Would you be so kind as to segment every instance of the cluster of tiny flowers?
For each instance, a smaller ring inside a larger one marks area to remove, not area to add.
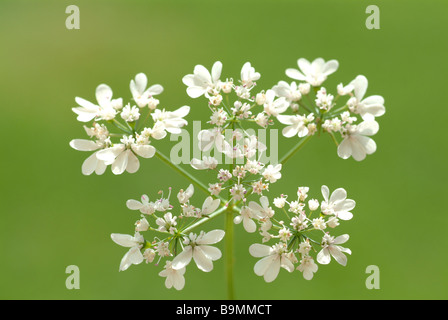
[[[119,271],[125,271],[132,265],[137,265],[143,262],[159,265],[162,259],[165,259],[165,267],[158,275],[166,278],[165,285],[168,289],[173,287],[178,290],[184,289],[186,266],[193,260],[197,267],[204,272],[209,272],[213,270],[213,262],[221,258],[221,251],[212,245],[221,241],[226,233],[221,230],[214,230],[207,232],[201,231],[197,233],[189,232],[189,226],[200,218],[205,217],[214,212],[220,207],[221,201],[208,196],[200,207],[196,207],[189,201],[194,193],[194,188],[191,184],[186,190],[180,190],[177,196],[177,207],[170,204],[171,188],[166,199],[160,191],[161,197],[152,202],[147,195],[142,195],[140,201],[131,199],[126,204],[129,209],[140,212],[140,219],[135,222],[135,229],[133,235],[115,233],[111,235],[112,240],[119,245],[129,249],[122,259],[119,267]],[[144,232],[149,233],[147,237],[142,236]]]
[[[113,99],[112,89],[103,83],[96,88],[96,97],[97,103],[93,103],[79,97],[74,98],[79,106],[72,109],[77,115],[77,120],[86,123],[93,122],[90,126],[83,125],[85,130],[90,139],[75,139],[70,142],[70,146],[76,150],[94,152],[84,162],[82,166],[82,173],[87,176],[94,172],[99,175],[104,173],[109,164],[114,174],[121,174],[125,171],[133,174],[139,169],[140,163],[138,157],[151,158],[155,155],[156,149],[151,143],[151,139],[158,140],[164,139],[170,133],[176,134],[181,132],[181,128],[188,124],[184,117],[190,112],[190,107],[184,106],[174,111],[167,111],[158,107],[160,102],[155,96],[163,92],[163,86],[156,84],[147,88],[148,81],[145,74],[140,73],[129,83],[133,102],[123,106],[123,98]]]
[[[381,96],[365,96],[368,84],[367,79],[361,74],[347,85],[339,84],[334,95],[323,86],[328,76],[337,71],[339,64],[336,60],[325,61],[321,57],[311,62],[302,58],[298,60],[298,69],[286,69],[286,75],[296,81],[288,82],[280,81],[269,90],[257,90],[257,82],[261,77],[249,61],[243,65],[238,79],[221,77],[223,63],[216,61],[210,71],[202,65],[195,66],[192,74],[185,75],[182,80],[187,87],[186,92],[192,99],[205,98],[210,115],[207,122],[209,127],[200,131],[197,137],[201,156],[190,161],[192,169],[206,171],[213,176],[206,185],[180,167],[174,168],[208,195],[199,207],[189,200],[195,195],[193,185],[178,191],[175,205],[171,204],[171,187],[166,198],[161,191],[159,197],[152,201],[144,194],[140,200],[127,200],[126,207],[140,213],[132,234],[112,234],[111,238],[116,243],[129,249],[122,259],[118,270],[123,271],[142,262],[158,266],[164,259],[164,269],[158,274],[165,279],[166,288],[184,289],[186,268],[192,260],[201,271],[210,272],[214,267],[213,262],[221,258],[221,251],[214,246],[226,236],[224,230],[195,231],[201,226],[224,212],[230,220],[226,228],[234,228],[232,221],[249,233],[261,236],[261,240],[249,246],[249,253],[260,260],[255,263],[254,272],[268,282],[275,281],[282,267],[290,273],[297,269],[306,280],[311,280],[318,269],[318,264],[327,265],[333,259],[345,267],[350,249],[340,246],[350,240],[348,235],[332,235],[340,223],[351,219],[355,201],[347,198],[347,193],[342,187],[331,192],[326,185],[321,188],[322,200],[309,198],[309,187],[299,187],[294,198],[283,195],[268,198],[270,185],[282,179],[282,167],[295,151],[312,135],[328,134],[338,146],[337,153],[343,160],[352,157],[359,162],[376,150],[376,144],[370,137],[378,132],[379,126],[375,119],[385,113],[384,100]],[[139,157],[151,158],[155,155],[164,158],[152,144],[152,140],[162,140],[168,133],[179,134],[187,122],[185,118],[191,109],[186,105],[172,112],[158,108],[159,100],[153,98],[164,90],[160,85],[147,86],[147,77],[140,72],[130,83],[132,102],[124,106],[122,98],[113,99],[111,88],[103,84],[96,88],[97,105],[78,97],[75,100],[79,106],[73,109],[80,122],[93,122],[83,128],[90,139],[74,139],[69,144],[76,150],[94,152],[83,162],[82,171],[85,175],[104,173],[109,164],[114,174],[133,173],[139,169]],[[263,162],[268,147],[248,127],[265,128],[277,122],[282,124],[282,135],[287,138],[300,137],[297,147],[278,163]]]
[[[336,237],[330,235],[330,231],[338,226],[341,220],[350,220],[353,216],[350,211],[355,208],[355,201],[348,199],[346,191],[341,188],[335,190],[331,195],[327,186],[322,186],[322,193],[323,199],[320,203],[317,199],[308,199],[308,187],[298,187],[297,199],[289,200],[286,194],[272,200],[275,210],[269,205],[268,197],[261,197],[259,203],[251,202],[240,211],[244,215],[246,230],[253,233],[256,229],[255,221],[260,225],[258,229],[264,243],[271,241],[277,243],[270,245],[256,243],[250,246],[249,251],[252,256],[260,259],[254,266],[255,273],[259,276],[263,276],[266,282],[271,282],[276,279],[281,268],[287,269],[288,273],[298,269],[306,280],[311,280],[318,270],[318,266],[315,261],[323,265],[329,264],[332,257],[344,267],[347,263],[347,258],[344,253],[351,254],[350,249],[339,246],[350,239],[347,234]],[[313,252],[317,253],[316,259],[311,256]]]
[[[301,83],[280,81],[277,85],[272,88],[276,96],[285,98],[289,105],[292,115],[281,114],[276,116],[279,122],[286,125],[281,134],[288,138],[296,136],[300,137],[311,136],[322,131],[329,134],[338,146],[337,150],[338,156],[344,159],[352,157],[357,161],[365,160],[366,155],[376,152],[376,143],[370,136],[374,135],[379,131],[379,126],[375,119],[385,113],[384,101],[383,97],[377,95],[365,97],[368,85],[367,78],[362,75],[358,76],[345,87],[342,83],[337,86],[337,95],[329,94],[323,84],[328,76],[337,71],[339,64],[336,60],[325,61],[321,58],[316,59],[312,62],[302,58],[297,61],[300,70],[292,68],[286,70],[286,75]],[[349,98],[339,108],[337,104],[344,96]],[[342,139],[340,143],[336,140],[338,135]]]

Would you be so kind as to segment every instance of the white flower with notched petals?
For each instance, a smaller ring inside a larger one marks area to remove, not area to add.
[[[126,202],[126,206],[131,210],[139,210],[141,213],[149,215],[154,213],[155,211],[155,204],[151,202],[149,202],[149,197],[146,195],[142,195],[141,198],[141,202],[133,199],[131,199]]]
[[[71,109],[78,115],[77,120],[82,122],[86,122],[90,121],[94,119],[101,120],[110,120],[114,119],[116,114],[116,110],[122,108],[122,99],[112,99],[113,92],[111,88],[103,83],[96,88],[96,97],[98,104],[98,106],[86,100],[76,96],[75,100],[79,106]]]
[[[186,245],[181,253],[175,257],[172,263],[172,268],[178,270],[186,267],[191,261],[192,258],[199,269],[205,272],[210,272],[213,268],[213,262],[221,258],[222,254],[218,248],[210,246],[211,244],[215,244],[219,242],[223,239],[225,232],[221,230],[214,230],[207,233],[202,232],[198,235],[192,233],[184,239],[184,244]]]
[[[321,205],[321,209],[323,214],[328,215],[333,215],[342,220],[349,220],[354,216],[350,211],[355,208],[356,202],[351,199],[347,199],[347,193],[345,189],[341,188],[336,189],[330,196],[330,192],[328,187],[324,185],[321,189],[324,200]]]
[[[256,225],[254,221],[252,219],[256,218],[252,211],[249,207],[245,206],[241,208],[241,210],[240,215],[239,215],[234,218],[234,222],[235,224],[239,224],[243,221],[243,226],[246,231],[250,233],[252,233],[256,231]]]
[[[293,272],[294,266],[290,259],[287,251],[286,244],[280,243],[271,247],[266,245],[258,244],[254,244],[250,246],[249,251],[252,256],[258,258],[263,258],[257,262],[254,267],[255,274],[259,276],[263,276],[266,282],[270,282],[274,281],[277,277],[282,266],[285,269],[290,272]]]
[[[355,113],[360,114],[363,120],[372,120],[376,117],[379,117],[385,114],[384,99],[382,96],[377,95],[371,96],[364,98],[368,85],[368,81],[365,76],[359,75],[350,83],[354,89],[354,98],[350,99],[350,103],[349,104]]]
[[[377,147],[375,141],[368,137],[376,134],[379,130],[379,126],[377,122],[372,120],[373,121],[364,121],[358,125],[346,125],[347,130],[343,133],[344,139],[339,145],[337,151],[340,158],[347,159],[351,156],[357,161],[361,161],[365,159],[366,155],[372,154],[376,151]]]
[[[165,109],[161,110],[157,109],[151,115],[153,119],[156,123],[162,123],[165,130],[173,134],[181,134],[181,128],[189,123],[183,118],[189,114],[190,110],[190,106],[184,106],[174,111],[165,111]]]
[[[221,201],[218,199],[214,199],[210,196],[208,197],[207,197],[203,204],[201,212],[201,215],[205,216],[210,214],[217,210],[217,209],[219,206]]]
[[[171,212],[166,212],[168,213],[164,214],[163,218],[157,218],[155,223],[159,226],[157,230],[161,232],[168,232],[172,234],[176,231],[175,225],[176,226],[177,224],[176,219],[178,218],[175,216],[173,217]]]
[[[185,268],[178,269],[174,269],[172,266],[172,262],[170,261],[166,261],[165,269],[159,273],[159,276],[164,277],[166,277],[165,283],[165,287],[169,289],[173,287],[177,290],[181,290],[184,288],[185,282],[184,274],[186,270]]]
[[[121,144],[116,144],[109,148],[101,150],[97,152],[97,158],[103,161],[107,164],[112,164],[112,172],[117,175],[126,171],[130,173],[135,173],[139,168],[140,164],[136,154],[144,158],[152,158],[156,151],[154,147],[148,144],[144,145],[137,144],[135,140],[132,136],[125,137],[120,140]]]
[[[120,264],[119,271],[124,271],[128,269],[132,264],[137,265],[143,262],[144,260],[143,254],[141,253],[141,249],[144,243],[144,239],[137,231],[134,236],[121,234],[111,234],[112,240],[117,244],[123,247],[130,248],[123,258]]]
[[[296,80],[305,81],[311,85],[316,87],[321,85],[325,81],[329,75],[333,73],[338,69],[339,65],[338,60],[331,60],[327,62],[321,58],[315,59],[311,64],[307,59],[301,58],[298,60],[298,64],[300,71],[296,69],[290,68],[286,70],[286,75],[291,78]]]
[[[85,175],[89,175],[95,172],[98,176],[104,173],[108,165],[103,161],[98,159],[97,156],[98,151],[97,150],[106,148],[107,142],[96,141],[81,139],[75,139],[70,142],[70,146],[74,149],[80,151],[97,151],[91,155],[83,162],[82,167],[82,173]]]
[[[289,104],[293,102],[299,101],[301,99],[302,95],[298,87],[297,83],[293,81],[291,84],[286,83],[288,82],[283,81],[279,81],[277,85],[272,88],[272,89],[276,94],[279,97],[284,97]]]
[[[286,98],[282,97],[275,99],[276,95],[274,91],[272,90],[267,90],[266,95],[266,99],[264,105],[264,112],[268,115],[272,116],[277,117],[282,113],[286,111],[289,106],[289,104]]]
[[[267,197],[266,196],[262,196],[261,198],[260,196],[260,202],[261,206],[257,203],[253,201],[249,202],[249,207],[252,211],[255,216],[259,219],[271,218],[274,214],[274,210],[269,206],[269,201]]]
[[[200,65],[195,66],[194,70],[194,74],[185,75],[182,80],[184,84],[188,86],[187,90],[187,94],[192,98],[197,98],[205,94],[206,95],[214,90],[219,91],[221,71],[222,71],[222,63],[218,61],[214,63],[214,64],[210,73],[204,66]]]
[[[270,183],[274,183],[279,179],[280,179],[282,175],[281,174],[282,164],[278,164],[276,165],[268,165],[264,170],[262,174],[264,178],[270,182]]]
[[[243,66],[241,72],[241,83],[246,87],[252,87],[254,84],[254,82],[260,79],[260,73],[256,72],[254,67],[252,67],[250,62],[246,62]]]
[[[317,257],[317,261],[321,264],[325,265],[330,263],[332,256],[340,265],[346,266],[347,262],[347,257],[343,253],[351,254],[351,250],[343,247],[339,246],[339,244],[343,244],[349,240],[349,235],[345,234],[335,238],[329,235],[330,234],[325,234],[322,240],[321,247],[322,245],[322,250],[318,253]]]
[[[132,94],[134,100],[138,106],[138,107],[142,108],[146,106],[152,102],[152,97],[159,94],[163,93],[163,87],[158,84],[153,85],[147,89],[148,82],[147,77],[144,73],[140,73],[135,76],[135,79],[130,81],[130,90]]]
[[[311,280],[316,272],[318,271],[318,267],[314,262],[313,258],[309,256],[304,256],[300,262],[301,263],[297,268],[297,270],[301,271],[303,274],[304,279],[309,280]]]
[[[296,135],[299,137],[304,137],[308,135],[309,131],[307,126],[306,117],[299,115],[294,115],[290,116],[288,115],[279,115],[277,118],[280,123],[287,125],[282,131],[283,136],[284,136],[288,138],[292,137]]]
[[[135,223],[135,231],[140,232],[144,232],[148,230],[150,226],[149,223],[146,219],[147,218],[143,218],[139,220]]]

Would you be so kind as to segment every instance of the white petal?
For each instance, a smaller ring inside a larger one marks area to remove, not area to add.
[[[207,233],[202,237],[197,240],[197,244],[201,245],[214,244],[221,241],[225,235],[225,232],[222,230],[213,230]]]
[[[321,191],[325,201],[328,202],[329,198],[329,193],[330,195],[329,188],[325,185],[324,184],[321,188]]]
[[[124,247],[133,247],[137,244],[135,239],[133,236],[124,234],[111,234],[111,239],[117,244]]]
[[[112,172],[116,175],[121,174],[126,170],[128,163],[128,152],[126,152],[130,150],[126,150],[126,151],[120,153],[113,163],[112,164]]]
[[[222,253],[221,252],[218,248],[211,246],[199,246],[203,252],[207,257],[213,261],[215,261],[221,258],[222,257]]]
[[[112,94],[112,90],[108,85],[102,84],[96,88],[96,98],[98,102],[101,107],[107,107],[109,104],[112,98],[113,92]]]
[[[255,243],[257,244],[252,244],[249,248],[249,250],[250,254],[254,257],[263,257],[267,256],[271,254],[271,247],[266,245]]]
[[[338,70],[339,64],[337,60],[331,60],[327,62],[326,62],[323,68],[322,73],[326,75],[329,75],[333,73]]]
[[[346,137],[339,145],[337,151],[339,157],[343,159],[348,159],[352,154],[352,144],[349,137]]]
[[[199,269],[205,272],[210,272],[213,268],[213,264],[211,259],[210,259],[206,256],[201,248],[203,246],[196,246],[193,251],[193,258],[195,262]]]
[[[144,205],[140,202],[136,200],[131,199],[126,202],[127,209],[128,207],[131,210],[140,210],[143,206]]]
[[[118,144],[120,145],[116,145],[113,147],[101,150],[96,153],[98,159],[106,162],[111,163],[115,160],[115,158],[125,150],[125,146],[122,144]]]
[[[271,266],[276,257],[273,255],[269,255],[271,256],[267,256],[260,260],[255,264],[254,269],[255,274],[259,276],[263,276]]]
[[[82,173],[85,175],[89,175],[93,173],[96,170],[97,166],[99,160],[97,158],[95,153],[91,155],[83,162],[82,167]]]
[[[321,264],[325,265],[330,263],[331,259],[331,257],[328,249],[326,248],[320,251],[317,256],[317,261]]]
[[[349,239],[350,238],[348,234],[344,234],[344,235],[339,236],[334,239],[334,244],[341,244],[346,243]]]
[[[347,257],[336,247],[338,246],[330,246],[329,249],[331,254],[336,261],[340,264],[344,266],[346,266],[347,262]]]
[[[219,79],[221,75],[222,69],[222,64],[220,61],[216,61],[213,66],[211,71],[211,75],[213,80],[213,83],[216,83]]]
[[[205,89],[201,87],[194,86],[192,87],[188,87],[187,90],[187,94],[192,98],[197,98],[203,95],[204,94],[206,90]]]
[[[172,268],[178,270],[183,268],[187,266],[190,262],[193,256],[192,249],[192,247],[190,246],[186,246],[183,251],[173,259],[172,264]]]
[[[161,94],[163,91],[164,90],[162,86],[158,84],[156,84],[152,86],[147,90],[146,90],[145,94],[150,95],[148,96],[153,96]]]
[[[70,146],[74,149],[80,151],[92,151],[96,150],[100,148],[98,144],[91,140],[79,139],[75,139],[70,141]]]
[[[247,217],[246,216],[243,220],[243,224],[244,228],[247,232],[252,233],[256,231],[256,226],[255,222],[251,219]]]
[[[330,199],[329,198],[330,203],[333,203],[345,200],[347,196],[347,194],[346,190],[342,188],[339,188],[332,192]]]
[[[299,70],[291,68],[290,68],[285,71],[286,75],[291,78],[297,80],[305,81],[306,79],[306,78]]]
[[[274,281],[277,277],[279,273],[281,265],[280,261],[280,257],[277,256],[272,262],[269,267],[266,271],[264,275],[264,280],[269,283],[270,282]]]
[[[153,146],[149,145],[138,145],[134,144],[133,146],[132,144],[132,150],[138,155],[144,158],[152,158],[155,154],[156,149]]]
[[[366,77],[362,75],[358,75],[350,84],[354,87],[354,94],[358,101],[361,101],[363,98],[367,90],[368,85],[368,81]]]
[[[375,121],[364,121],[358,125],[357,129],[357,133],[361,135],[370,136],[374,135],[378,132],[379,128],[379,124]]]

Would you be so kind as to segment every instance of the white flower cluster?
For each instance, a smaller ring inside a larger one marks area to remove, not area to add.
[[[80,151],[94,151],[94,153],[85,160],[82,166],[82,174],[89,175],[94,172],[99,175],[104,173],[109,164],[114,174],[121,174],[125,171],[135,173],[139,168],[140,164],[137,156],[144,158],[152,158],[157,151],[151,144],[151,139],[160,140],[166,137],[167,133],[180,133],[182,127],[188,124],[183,118],[190,112],[189,106],[184,106],[174,111],[168,111],[158,108],[159,100],[153,97],[163,92],[162,85],[154,85],[147,88],[147,76],[140,72],[130,83],[130,89],[135,106],[130,103],[123,107],[123,98],[112,99],[113,94],[111,88],[103,83],[96,88],[96,96],[97,104],[78,97],[74,99],[79,106],[72,109],[78,116],[77,120],[83,122],[93,122],[92,127],[84,126],[85,131],[92,140],[82,139],[75,139],[70,142],[71,147]],[[152,125],[147,124],[152,117]]]
[[[143,262],[159,264],[162,259],[166,259],[164,270],[159,273],[161,277],[166,277],[165,284],[167,288],[183,289],[185,282],[185,274],[187,265],[193,260],[199,269],[205,272],[210,272],[213,268],[213,261],[220,259],[222,254],[220,250],[212,245],[221,241],[226,233],[221,230],[214,230],[207,232],[201,231],[197,233],[189,232],[189,226],[198,219],[216,211],[221,206],[221,200],[210,197],[206,198],[201,208],[191,205],[190,200],[194,193],[194,188],[191,184],[186,190],[180,190],[177,196],[178,203],[176,207],[170,204],[171,189],[166,199],[161,191],[162,196],[151,203],[147,195],[143,195],[140,201],[131,199],[126,204],[129,209],[139,211],[141,215],[140,219],[136,221],[134,235],[116,234],[111,235],[112,240],[119,245],[130,249],[121,260],[119,271],[125,271],[132,265],[137,265]],[[144,232],[156,233],[157,236],[151,235],[143,237]]]
[[[350,238],[347,234],[334,238],[327,230],[336,228],[341,220],[349,220],[353,217],[351,211],[355,206],[355,201],[348,199],[346,191],[341,188],[335,190],[331,195],[327,186],[322,186],[323,202],[313,199],[307,200],[309,187],[298,187],[297,200],[288,201],[288,196],[284,195],[274,199],[273,204],[281,214],[276,213],[269,205],[267,197],[260,197],[260,205],[256,202],[251,202],[241,210],[241,214],[246,220],[245,229],[249,232],[254,232],[256,228],[255,221],[260,225],[259,230],[262,237],[262,243],[270,241],[279,241],[271,246],[257,243],[250,246],[249,251],[252,256],[262,259],[255,264],[254,271],[259,276],[263,276],[266,282],[271,282],[275,280],[281,268],[285,269],[289,272],[296,270],[302,271],[304,279],[311,280],[319,268],[310,253],[319,251],[316,258],[318,263],[325,265],[330,263],[332,257],[344,267],[347,263],[347,258],[343,253],[351,254],[350,250],[339,245],[345,243]],[[298,263],[297,269],[293,266]]]
[[[127,200],[127,208],[141,212],[132,235],[112,234],[112,241],[129,249],[121,261],[120,272],[143,262],[159,264],[165,258],[165,268],[158,274],[166,278],[165,287],[180,290],[184,287],[186,267],[193,261],[201,271],[208,272],[213,271],[213,262],[221,258],[221,251],[213,246],[226,236],[225,241],[233,241],[233,224],[241,224],[246,232],[260,234],[261,240],[249,247],[249,254],[259,259],[253,270],[267,282],[275,281],[282,267],[290,272],[299,270],[305,279],[311,280],[318,269],[317,263],[325,266],[333,259],[345,267],[351,250],[340,246],[349,240],[348,234],[336,236],[331,235],[341,222],[352,219],[356,201],[348,199],[345,189],[339,188],[330,193],[328,186],[321,187],[322,200],[308,199],[309,187],[299,187],[294,200],[283,194],[276,198],[268,198],[270,185],[282,178],[282,166],[314,134],[328,133],[338,146],[338,155],[345,159],[352,156],[357,162],[376,151],[376,144],[370,137],[378,132],[379,126],[375,119],[385,113],[384,99],[378,95],[365,98],[368,80],[363,76],[358,76],[347,85],[337,85],[337,95],[330,94],[322,84],[339,68],[337,60],[325,62],[321,57],[311,62],[303,58],[298,60],[299,69],[286,69],[286,75],[298,82],[279,81],[272,89],[256,91],[257,83],[261,76],[248,61],[243,65],[239,79],[221,79],[222,62],[215,62],[210,72],[203,65],[197,65],[192,73],[182,78],[187,88],[187,94],[192,98],[204,97],[211,113],[208,123],[210,127],[199,132],[198,138],[201,157],[192,159],[189,165],[196,170],[206,170],[214,176],[206,185],[159,153],[156,154],[175,170],[193,183],[186,189],[177,193],[177,205],[173,206],[170,201],[171,187],[168,197],[162,196],[152,202],[145,194],[138,200]],[[79,107],[73,109],[81,122],[95,121],[84,129],[92,140],[73,140],[69,143],[74,149],[94,152],[83,164],[81,172],[102,174],[110,164],[113,173],[136,172],[140,166],[137,156],[151,159],[157,152],[151,144],[152,139],[161,140],[169,133],[179,133],[187,123],[184,119],[190,109],[186,106],[170,112],[158,108],[159,101],[153,97],[164,90],[159,84],[147,88],[147,77],[139,73],[130,84],[134,105],[123,106],[122,99],[112,99],[112,91],[107,85],[100,85],[96,91],[97,105],[76,97]],[[288,138],[296,136],[303,139],[278,163],[266,163],[262,159],[268,148],[249,130],[249,126],[266,128],[276,121],[285,125],[281,133]],[[222,213],[227,217],[226,230],[194,231]],[[194,184],[208,195],[200,207],[190,201],[194,193]],[[232,268],[232,246],[230,242],[226,259],[228,269]],[[349,99],[341,106],[336,106],[344,95]],[[152,125],[148,127],[142,119],[153,119]],[[143,237],[144,232],[150,233],[149,237]],[[111,133],[112,128],[122,132]],[[339,135],[343,142],[336,142]],[[229,274],[228,283],[233,282]]]
[[[289,83],[281,81],[272,89],[278,97],[286,97],[293,115],[281,115],[277,116],[278,121],[286,125],[282,133],[287,138],[295,136],[302,137],[316,134],[321,131],[328,132],[338,146],[338,155],[344,159],[352,157],[357,161],[364,160],[366,156],[375,152],[377,147],[375,141],[369,137],[378,133],[379,126],[375,119],[385,114],[384,98],[377,95],[365,97],[368,85],[367,78],[362,75],[358,76],[345,87],[342,83],[337,86],[337,96],[330,94],[322,85],[329,75],[333,74],[339,68],[339,63],[335,60],[325,62],[321,57],[310,63],[307,59],[300,58],[297,63],[300,70],[294,69],[286,69],[286,75],[291,78],[303,82],[298,84],[295,82]],[[347,96],[348,100],[338,108],[337,104],[342,96]],[[342,138],[342,143],[337,143],[336,133]]]

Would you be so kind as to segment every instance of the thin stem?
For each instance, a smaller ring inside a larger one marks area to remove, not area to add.
[[[156,156],[175,171],[189,180],[203,191],[208,194],[211,192],[208,189],[204,184],[189,173],[181,168],[181,167],[172,163],[169,158],[158,150],[156,152]]]
[[[225,244],[226,260],[226,272],[227,288],[228,300],[235,300],[234,277],[234,230],[233,213],[234,211],[232,206],[229,206],[226,211],[226,240]]]
[[[222,213],[226,211],[229,208],[225,207],[223,207],[221,208],[207,216],[207,217],[202,219],[190,226],[183,230],[182,229],[182,233],[186,234],[197,227],[209,221],[218,216]]]
[[[300,140],[298,144],[280,159],[279,163],[284,164],[299,150],[310,140],[312,136],[310,135]]]

